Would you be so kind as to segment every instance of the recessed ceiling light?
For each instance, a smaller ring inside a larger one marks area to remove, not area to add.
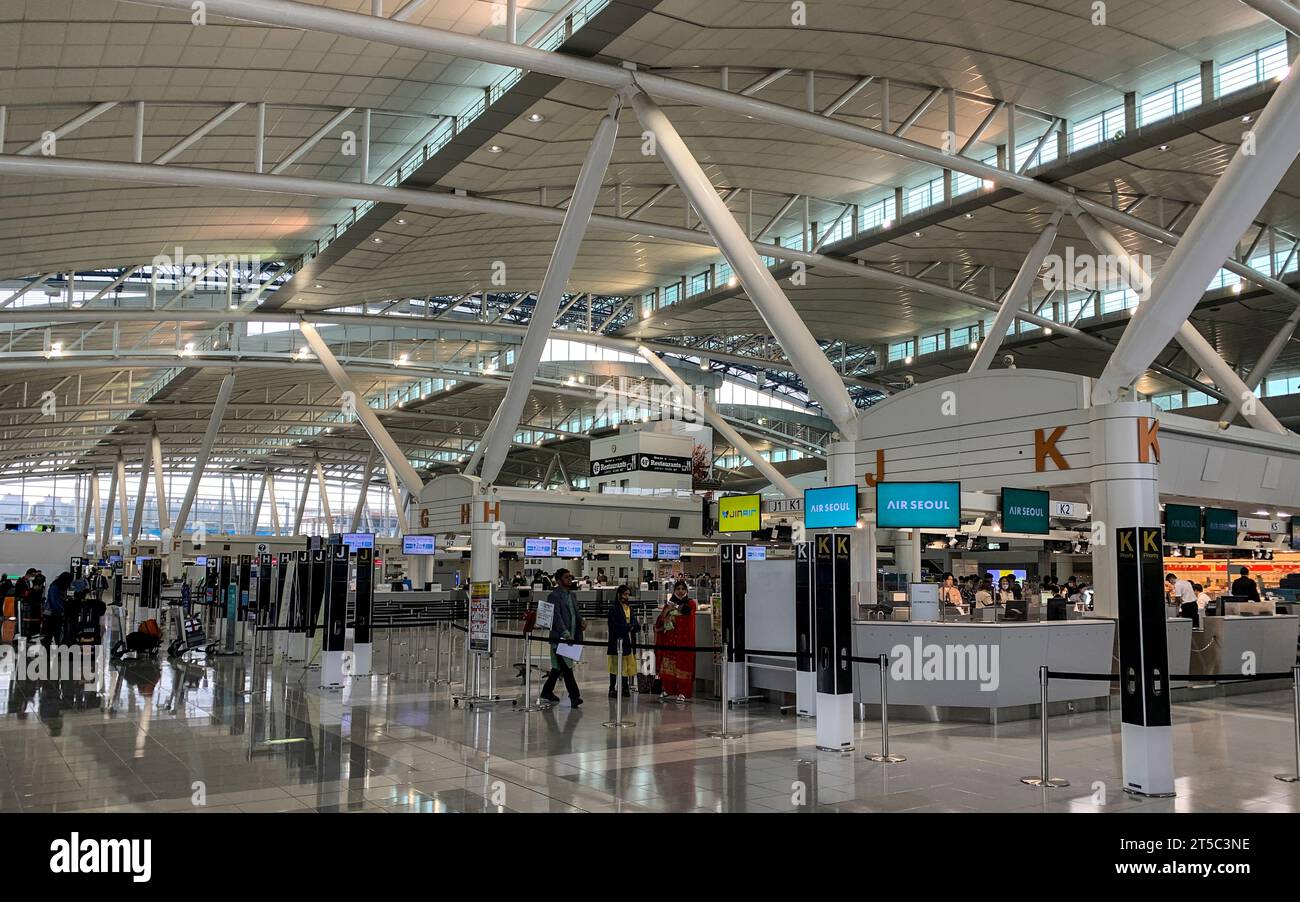
[[[313,285],[314,289],[322,289],[324,285],[318,284]]]
[[[919,231],[913,233],[913,237],[919,238],[923,236],[923,233]]]
[[[379,244],[383,244],[383,239],[378,237],[376,237],[372,239],[373,243]]]
[[[528,120],[534,123],[538,123],[544,120],[545,117],[539,113],[533,113],[528,116]]]
[[[974,218],[974,214],[969,212],[964,215],[965,219],[969,220]]]
[[[1253,116],[1249,114],[1242,116],[1241,120],[1243,123],[1247,123],[1252,122]]]
[[[501,153],[503,149],[501,146],[493,144],[488,147],[488,152],[495,154]]]
[[[395,221],[399,225],[403,225],[407,224],[407,220],[404,218],[400,218]]]
[[[1158,149],[1161,151],[1166,151],[1170,148],[1168,144],[1161,144]]]
[[[913,361],[913,356],[906,356],[903,361],[905,365],[911,365]]]

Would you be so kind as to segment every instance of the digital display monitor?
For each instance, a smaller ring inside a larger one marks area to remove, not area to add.
[[[531,558],[546,557],[550,557],[554,556],[553,542],[549,539],[529,538],[525,540],[525,556]]]
[[[681,544],[658,543],[657,548],[657,558],[660,560],[681,560]]]
[[[1048,492],[1004,487],[1001,492],[1002,528],[1003,532],[1046,535],[1050,533],[1049,514],[1050,499]]]
[[[583,542],[580,540],[561,539],[556,541],[556,556],[562,558],[581,558],[583,554]]]
[[[809,529],[854,527],[857,523],[857,487],[852,485],[805,489],[804,494],[804,526]]]
[[[1027,578],[1027,570],[1023,569],[991,569],[987,571],[990,575],[996,589],[999,580],[1004,576],[1013,577],[1019,582],[1024,583]]]
[[[881,482],[876,485],[877,525],[881,528],[931,528],[956,529],[960,527],[960,482]]]
[[[436,553],[436,536],[430,535],[405,535],[403,539],[403,555],[432,555]]]
[[[375,533],[345,533],[343,536],[343,544],[347,545],[350,551],[353,552],[361,548],[374,549]]]
[[[757,494],[725,496],[719,499],[719,528],[721,532],[752,532],[761,529],[761,496]]]
[[[746,551],[746,561],[762,561],[766,560],[766,554],[767,548],[764,546],[747,546]]]
[[[1236,510],[1213,508],[1206,508],[1204,523],[1204,544],[1233,546],[1237,545],[1238,529],[1238,514]]]
[[[630,542],[630,557],[633,559],[652,560],[654,556],[654,543],[648,542]]]
[[[122,563],[122,555],[109,555],[108,560],[109,564],[118,564]]]
[[[207,566],[207,556],[196,556],[195,566]]]
[[[1201,508],[1196,505],[1165,504],[1164,513],[1164,540],[1169,543],[1190,542],[1196,543],[1201,541]]]
[[[1300,550],[1300,517],[1293,517],[1290,521],[1290,545],[1292,550]]]

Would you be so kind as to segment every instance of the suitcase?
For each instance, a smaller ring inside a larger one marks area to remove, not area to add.
[[[662,682],[655,674],[637,673],[637,693],[644,694],[657,695],[662,694]]]

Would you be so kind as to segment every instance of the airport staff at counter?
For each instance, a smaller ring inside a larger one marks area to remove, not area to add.
[[[1258,603],[1261,599],[1256,582],[1249,575],[1249,569],[1242,565],[1239,569],[1239,577],[1231,584],[1231,595],[1248,598],[1250,601]]]

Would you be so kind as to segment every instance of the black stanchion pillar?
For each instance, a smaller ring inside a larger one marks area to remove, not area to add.
[[[307,657],[306,628],[308,600],[310,596],[311,572],[311,550],[300,550],[294,553],[294,561],[295,573],[288,604],[289,639],[287,649],[287,657],[291,660],[305,661]]]
[[[331,544],[328,549],[329,561],[328,591],[325,598],[324,634],[322,640],[323,653],[320,674],[320,684],[322,688],[342,685],[345,647],[345,628],[348,588],[349,550],[347,545]]]
[[[149,619],[158,620],[161,603],[161,588],[162,566],[161,560],[154,558],[147,558],[141,562],[140,571],[140,592],[137,618],[137,623]]]
[[[321,619],[324,597],[328,589],[329,575],[329,551],[319,546],[311,551],[309,592],[305,608],[306,660],[311,660],[322,646],[319,626]],[[314,541],[319,545],[319,537],[313,537]]]
[[[852,672],[851,667],[851,573],[850,538],[847,533],[830,533],[814,538],[814,562],[816,678],[817,685],[816,720],[817,747],[822,750],[846,752],[853,750]]]
[[[1175,795],[1163,569],[1163,539],[1161,529],[1152,527],[1128,527],[1115,530],[1115,553],[1117,557],[1117,597],[1122,715],[1121,733],[1124,791],[1147,796],[1166,797]]]
[[[726,655],[720,666],[725,669],[725,676],[720,672],[721,684],[725,688],[724,705],[747,696],[747,675],[744,652],[745,642],[746,545],[736,544],[723,544],[721,548],[720,594],[723,607],[722,614],[722,642],[726,650]]]
[[[222,555],[220,561],[220,572],[221,600],[224,606],[224,618],[222,648],[224,652],[233,653],[235,649],[236,631],[235,627],[238,614],[238,590],[235,570],[230,555]]]
[[[218,556],[208,556],[206,563],[204,590],[203,600],[210,605],[215,603],[218,599],[218,592],[220,572],[220,562]]]
[[[372,665],[372,633],[371,624],[373,605],[374,575],[374,550],[360,547],[357,552],[356,587],[354,622],[354,674],[359,675],[370,674]]]
[[[816,621],[813,590],[814,574],[814,542],[795,543],[795,650],[800,655],[796,659],[796,712],[798,716],[807,717],[816,716],[817,681],[814,658]]]

